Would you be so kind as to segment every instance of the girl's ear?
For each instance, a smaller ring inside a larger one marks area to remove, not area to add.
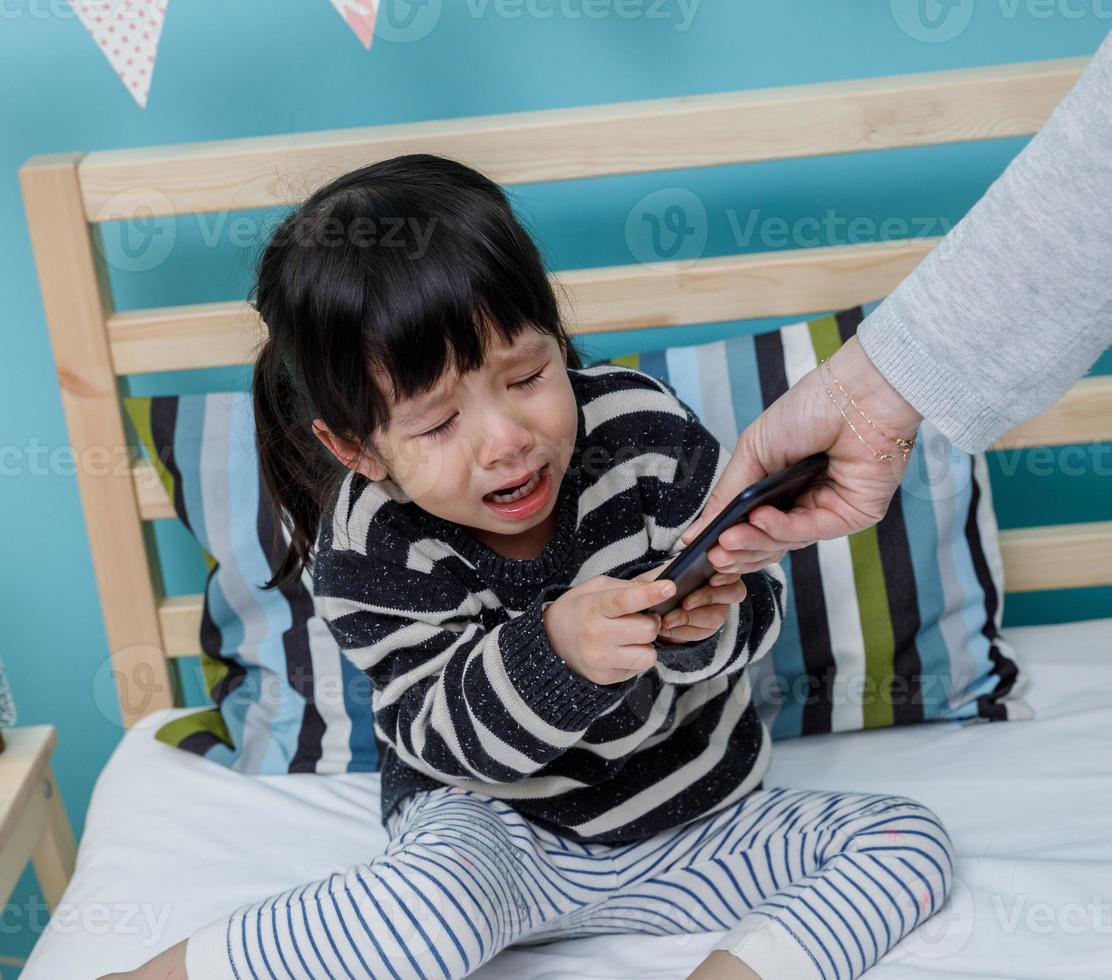
[[[352,442],[338,437],[331,432],[321,419],[315,419],[312,424],[313,433],[346,468],[356,470],[374,481],[385,479],[388,474],[384,464],[366,452],[360,452],[358,447]]]

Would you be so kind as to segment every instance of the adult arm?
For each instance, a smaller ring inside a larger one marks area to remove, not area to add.
[[[977,203],[926,258],[860,326],[857,334],[865,354],[902,397],[961,449],[970,452],[986,450],[1002,433],[1053,404],[1112,342],[1112,32],[1049,119]]]
[[[979,201],[924,260],[860,326],[855,337],[830,358],[830,367],[861,408],[891,437],[911,438],[924,417],[966,452],[983,451],[1015,424],[1044,410],[1084,375],[1112,338],[1112,58],[1111,32],[1050,118]],[[755,509],[750,522],[726,530],[709,557],[723,571],[743,566],[751,553],[798,547],[862,530],[882,519],[906,469],[902,459],[879,460],[846,424],[826,393],[830,375],[815,368],[746,428],[700,519],[683,536],[688,541],[745,486],[814,452],[826,451],[831,459],[826,487],[805,495],[788,515],[769,507]],[[878,451],[894,450],[853,412],[856,423]]]

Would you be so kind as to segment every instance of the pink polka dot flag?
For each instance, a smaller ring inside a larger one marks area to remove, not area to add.
[[[380,0],[331,0],[332,4],[340,13],[359,39],[365,48],[369,49],[372,43],[375,20]]]
[[[160,38],[169,0],[70,0],[72,7],[130,93],[141,107],[146,107]],[[369,49],[373,39],[375,21],[380,0],[330,0],[364,46]]]
[[[71,0],[71,5],[137,103],[145,108],[149,92],[160,37],[165,17],[168,0]]]

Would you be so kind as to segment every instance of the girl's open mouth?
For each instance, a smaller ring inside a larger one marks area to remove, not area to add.
[[[548,501],[553,482],[550,467],[547,463],[520,485],[484,495],[482,502],[501,517],[513,519],[520,519],[531,516],[541,509]]]

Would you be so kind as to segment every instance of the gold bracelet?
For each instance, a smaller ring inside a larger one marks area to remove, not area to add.
[[[872,429],[897,447],[902,457],[902,462],[906,463],[916,444],[916,439],[907,440],[902,438],[893,439],[885,434],[881,428],[859,407],[845,388],[834,376],[827,357],[819,361],[820,377],[824,365],[832,380],[849,403],[868,423]],[[843,405],[839,404],[830,388],[824,381],[824,387],[829,398],[839,411],[861,443],[872,453],[875,460],[882,461],[896,459],[895,454],[885,451],[878,451],[865,440],[846,412]]]

